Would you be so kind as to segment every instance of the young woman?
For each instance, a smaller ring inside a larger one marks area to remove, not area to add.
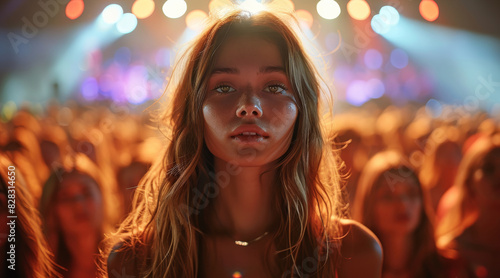
[[[500,267],[498,263],[500,259],[500,240],[498,236],[500,232],[500,219],[498,215],[500,208],[500,133],[492,136],[486,135],[478,137],[467,150],[462,161],[459,166],[455,185],[451,188],[453,196],[443,198],[440,207],[445,207],[442,218],[438,224],[436,233],[438,246],[450,257],[457,257],[465,261],[470,272],[474,273],[474,277],[500,277]]]
[[[98,244],[102,240],[104,232],[109,230],[105,208],[106,199],[102,192],[98,169],[86,155],[77,153],[74,165],[65,169],[58,169],[51,174],[44,186],[40,203],[40,211],[42,218],[45,235],[58,264],[64,268],[64,277],[80,278],[87,277],[95,277],[97,269],[95,262],[98,252]]]
[[[358,186],[358,190],[354,201],[353,212],[354,219],[358,220],[372,230],[381,241],[384,252],[384,260],[382,276],[387,278],[396,277],[402,278],[431,277],[468,277],[466,272],[462,269],[456,261],[443,258],[437,251],[434,239],[434,231],[429,216],[430,206],[427,202],[417,175],[403,155],[395,151],[384,151],[373,156],[366,165],[362,172]]]
[[[0,218],[2,222],[0,226],[0,277],[22,278],[43,277],[61,277],[57,272],[56,265],[53,259],[53,256],[44,238],[41,226],[41,222],[38,212],[34,206],[35,200],[29,192],[23,177],[14,165],[7,157],[4,153],[0,153],[0,166],[2,170],[0,172]],[[14,223],[9,226],[8,223]]]
[[[107,241],[103,251],[104,275],[134,275],[142,277],[379,277],[381,268],[381,250],[378,242],[371,232],[357,222],[344,220],[346,208],[342,201],[337,161],[320,121],[319,107],[320,87],[314,67],[306,55],[298,38],[284,20],[269,12],[254,14],[236,11],[214,21],[193,43],[185,58],[185,67],[176,69],[180,74],[180,79],[172,89],[172,102],[164,118],[166,127],[171,127],[170,142],[162,161],[154,165],[136,191],[134,208],[115,235]]]

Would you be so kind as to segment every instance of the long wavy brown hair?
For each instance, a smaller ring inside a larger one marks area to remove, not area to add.
[[[322,83],[316,68],[308,57],[296,32],[290,26],[289,15],[264,12],[256,14],[234,11],[212,22],[190,46],[173,71],[173,77],[167,89],[171,100],[161,118],[161,124],[169,129],[167,135],[169,141],[163,158],[155,163],[141,182],[134,197],[133,210],[122,223],[118,230],[103,242],[101,266],[105,277],[107,256],[120,244],[122,250],[147,250],[139,268],[141,277],[198,277],[199,246],[203,233],[200,223],[204,206],[198,203],[199,199],[194,190],[210,195],[206,190],[206,184],[213,181],[213,156],[206,147],[204,140],[202,105],[206,95],[208,78],[218,49],[228,37],[239,35],[255,35],[272,42],[279,48],[287,76],[291,82],[299,111],[289,149],[276,163],[279,186],[276,208],[281,217],[273,237],[277,252],[275,258],[281,273],[273,273],[273,278],[289,272],[292,277],[307,275],[311,277],[331,277],[336,271],[342,233],[338,219],[346,217],[347,211],[345,207],[338,168],[339,162],[324,116],[319,111],[332,106],[322,89]],[[303,267],[312,260],[312,267]]]
[[[0,172],[0,194],[4,194],[15,197],[15,207],[13,211],[17,217],[15,219],[15,243],[15,262],[15,272],[7,269],[8,260],[6,262],[6,267],[0,271],[0,277],[62,277],[57,271],[62,270],[56,266],[54,258],[46,241],[45,241],[41,226],[41,220],[37,209],[34,207],[35,201],[28,189],[24,179],[17,167],[10,161],[4,153],[0,153],[0,165],[4,170]],[[5,243],[6,246],[10,246],[10,241]],[[9,259],[6,249],[4,254]],[[7,202],[4,208],[0,209],[7,209]],[[8,174],[8,172],[14,172],[15,174]]]

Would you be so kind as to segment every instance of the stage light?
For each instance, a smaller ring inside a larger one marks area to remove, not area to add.
[[[186,24],[188,28],[195,31],[199,31],[203,28],[208,16],[204,11],[200,10],[192,10],[186,17]]]
[[[149,17],[154,11],[155,7],[155,3],[151,0],[137,0],[133,3],[132,8],[132,13],[139,19],[143,19]]]
[[[375,14],[377,15],[374,15],[371,21],[371,26],[374,32],[378,34],[387,34],[385,33],[389,32],[390,26],[387,22],[380,14]]]
[[[409,59],[407,54],[404,50],[397,48],[392,51],[390,57],[391,64],[395,67],[399,69],[402,69],[408,65],[408,63]]]
[[[364,60],[366,67],[373,70],[380,69],[383,63],[383,59],[382,54],[378,51],[374,49],[369,49],[365,52],[364,59]]]
[[[163,13],[168,17],[171,18],[178,18],[185,14],[187,10],[187,5],[185,1],[181,0],[167,0],[164,4],[162,8]]]
[[[369,4],[364,0],[352,0],[347,3],[347,10],[349,14],[353,19],[360,20],[364,20],[368,18],[371,12],[371,10]]]
[[[102,13],[102,17],[104,22],[109,24],[113,24],[119,21],[121,17],[123,14],[123,10],[121,6],[117,4],[111,4],[104,8],[104,9]]]
[[[301,24],[310,29],[311,28],[313,24],[313,19],[314,21],[312,14],[306,10],[298,9],[300,10],[295,11],[295,15]]]
[[[133,31],[137,26],[137,19],[135,15],[131,13],[125,13],[120,19],[117,23],[116,27],[119,32],[123,34],[127,34]]]
[[[391,6],[383,6],[380,10],[379,14],[383,17],[383,20],[387,22],[387,24],[391,25],[395,25],[399,22],[400,16],[398,10]]]
[[[437,4],[437,3],[432,0],[422,0],[419,5],[419,10],[421,15],[425,20],[429,21],[433,21],[437,19],[439,15],[439,8]]]
[[[247,11],[253,14],[259,13],[265,9],[263,5],[257,1],[255,0],[246,0],[240,4],[239,7],[243,10]]]
[[[79,17],[80,17],[84,10],[84,2],[81,0],[71,0],[67,5],[65,11],[66,15],[68,18],[73,20]]]
[[[382,35],[388,33],[392,26],[396,25],[399,21],[400,17],[399,13],[394,7],[390,6],[383,6],[380,10],[379,14],[377,14],[372,18],[371,22],[371,26],[374,32],[375,32]]]
[[[339,4],[336,1],[332,0],[322,0],[318,2],[316,7],[317,9],[318,14],[322,17],[326,19],[334,19],[338,17],[340,15],[341,11]]]

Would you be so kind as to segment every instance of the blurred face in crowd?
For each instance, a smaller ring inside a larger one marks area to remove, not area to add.
[[[374,214],[375,226],[378,232],[385,235],[398,234],[405,234],[413,232],[419,224],[423,207],[422,203],[422,199],[418,185],[413,178],[409,177],[394,176],[393,172],[385,172],[381,177],[378,188],[374,191]]]
[[[215,61],[215,65],[208,82],[208,91],[203,104],[203,112],[205,123],[205,141],[208,148],[215,157],[224,161],[235,163],[241,166],[262,166],[274,161],[284,154],[290,145],[295,121],[297,117],[298,111],[290,83],[287,77],[278,47],[274,44],[264,39],[252,36],[230,37],[219,49]]]
[[[474,172],[473,177],[474,184],[473,184],[472,188],[475,197],[480,208],[489,209],[495,209],[497,212],[500,208],[500,148],[495,148],[485,156],[479,168]]]
[[[65,235],[76,235],[83,234],[95,231],[101,227],[103,218],[102,214],[102,198],[97,184],[90,178],[84,175],[78,174],[71,174],[64,177],[57,197],[56,212],[61,228]]]

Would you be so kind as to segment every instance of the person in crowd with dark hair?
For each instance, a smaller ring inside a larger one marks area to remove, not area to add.
[[[500,134],[475,136],[470,140],[470,146],[466,151],[464,157],[459,166],[458,173],[455,183],[450,190],[451,194],[445,194],[439,207],[442,215],[438,224],[436,233],[438,246],[447,256],[464,260],[470,272],[474,273],[474,277],[483,278],[500,277],[500,219],[499,215],[500,209]]]
[[[55,170],[44,185],[40,205],[40,211],[43,221],[44,232],[50,247],[55,256],[57,263],[65,269],[63,277],[96,277],[97,267],[95,260],[98,254],[98,244],[102,240],[104,233],[111,230],[107,221],[106,204],[106,198],[103,194],[98,170],[91,160],[83,154],[76,154],[74,165],[67,168],[60,168]]]
[[[384,252],[383,277],[406,277],[410,278],[431,277],[467,277],[465,272],[459,269],[457,262],[445,259],[438,253],[435,242],[433,226],[429,216],[431,209],[424,193],[417,175],[403,155],[396,151],[383,151],[372,157],[366,165],[361,174],[358,186],[358,190],[353,205],[353,217],[371,229],[381,241]]]

